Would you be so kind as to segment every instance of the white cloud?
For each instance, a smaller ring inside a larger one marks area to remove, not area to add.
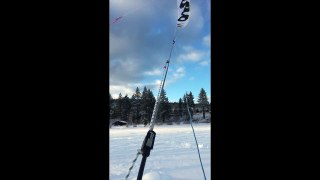
[[[131,1],[123,0],[110,0],[110,7],[112,7],[114,11],[116,9],[121,9],[130,7],[135,6],[136,3]]]
[[[195,3],[191,5],[190,12],[190,16],[189,23],[186,28],[188,28],[188,34],[193,35],[198,34],[202,29],[204,25],[204,19],[202,15],[202,9],[198,6],[199,5]]]
[[[201,51],[191,51],[193,52],[189,52],[185,54],[181,54],[178,56],[178,60],[181,61],[197,62],[197,61],[201,60],[202,56],[203,58],[204,53]]]
[[[197,62],[201,60],[204,56],[207,56],[210,51],[203,50],[197,49],[191,46],[182,46],[183,53],[182,51],[180,54],[179,56],[178,54],[177,60],[180,62]]]
[[[205,61],[200,62],[200,65],[205,66],[209,65],[210,61],[209,63],[209,60]]]
[[[185,76],[186,72],[185,68],[184,67],[180,67],[178,68],[177,68],[171,76],[167,77],[168,79],[166,81],[166,85],[168,85],[174,83]]]
[[[160,86],[161,82],[161,80],[155,80],[154,85],[159,86]]]
[[[173,83],[174,83],[185,76],[186,72],[185,68],[184,67],[180,67],[176,69],[171,71],[172,74],[167,76],[166,83],[165,81],[165,86],[167,86]],[[157,79],[153,81],[148,83],[148,82],[143,84],[135,83],[137,84],[132,84],[128,85],[131,86],[131,89],[135,89],[136,87],[142,87],[146,86],[147,88],[152,90],[154,91],[158,91],[161,83],[161,80],[159,79]],[[143,88],[139,89],[141,90]],[[157,95],[155,94],[154,94],[155,96]]]
[[[123,98],[126,94],[130,97],[131,97],[134,92],[134,91],[131,87],[118,85],[110,85],[109,88],[110,93],[114,99],[117,99],[119,97],[119,93],[123,94],[122,95]]]
[[[127,86],[134,87],[135,90],[137,86],[138,88],[139,86],[140,91],[141,89],[144,85],[145,84],[139,83],[129,83],[131,84],[127,84],[129,85]]]
[[[136,72],[139,72],[140,65],[141,63],[135,59],[131,58],[127,58],[125,59],[116,59],[111,62],[110,63],[110,74],[109,72],[110,85],[119,85],[128,84],[133,82],[137,82],[137,81],[140,77],[142,75]]]
[[[151,71],[147,71],[143,73],[146,75],[155,76],[162,75],[162,71],[159,70],[159,69],[155,69]]]
[[[143,86],[145,86],[152,91],[154,91],[158,92],[159,88],[160,88],[161,80],[159,79],[158,79],[154,80],[154,81],[150,83],[147,83]],[[157,96],[157,94],[154,94],[154,96]]]
[[[182,49],[186,51],[189,51],[195,49],[191,46],[183,46]]]
[[[203,44],[208,45],[206,46],[210,46],[211,42],[211,35],[210,34],[204,37],[203,38]]]
[[[109,38],[110,38],[109,45],[110,54],[115,55],[120,55],[128,49],[132,43],[129,38],[125,37],[126,36],[117,35],[113,33],[110,33]]]
[[[179,67],[173,75],[173,79],[177,80],[185,76],[185,68],[184,67],[180,67],[180,69]]]
[[[135,1],[127,0],[110,0],[110,10],[114,11],[119,13],[119,16],[123,15],[127,15],[133,13],[141,13],[141,11],[145,11],[146,10],[145,6],[150,6],[150,5],[147,0],[133,0]]]

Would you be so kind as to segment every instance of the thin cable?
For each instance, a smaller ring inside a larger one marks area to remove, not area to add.
[[[155,120],[158,110],[160,99],[162,95],[162,91],[164,86],[167,74],[169,67],[169,65],[173,49],[175,42],[175,41],[177,34],[177,28],[176,26],[174,33],[173,41],[170,52],[168,60],[166,61],[165,68],[163,75],[163,78],[161,79],[159,91],[157,97],[155,104],[155,105],[151,119],[150,126],[150,130],[152,131],[154,126]],[[133,160],[132,165],[129,169],[129,171],[126,177],[126,180],[127,180],[134,165],[139,155],[140,153],[141,155],[141,149],[139,152],[139,149],[135,159]],[[143,158],[145,158],[144,156]]]
[[[170,61],[172,53],[174,47],[175,41],[177,34],[177,25],[174,32],[174,34],[173,41],[170,52],[169,56],[168,61]]]
[[[191,115],[189,109],[188,104],[187,97],[186,95],[186,99],[187,109],[189,114],[190,120],[189,118],[190,122],[193,132],[197,147],[199,158],[201,165],[204,177],[205,180],[206,180],[206,178],[203,166],[201,159],[201,158],[198,145],[196,137],[192,123]]]
[[[174,35],[173,43],[172,46],[169,57],[169,60],[166,61],[165,70],[163,76],[164,76],[161,81],[160,84],[160,86],[156,102],[155,107],[153,111],[153,112],[150,125],[150,130],[153,130],[154,125],[154,121],[156,114],[157,116],[158,108],[159,104],[161,96],[162,96],[162,92],[165,82],[169,66],[171,55],[175,43],[176,33],[176,28]],[[140,153],[141,155],[141,151],[138,150],[138,152],[135,159],[133,160],[132,165],[129,169],[129,171],[126,177],[126,180],[129,176],[132,169],[133,168],[136,161],[139,155]]]
[[[127,180],[133,167],[134,167],[134,165],[138,157],[141,153],[139,149],[138,152],[135,158],[132,162],[132,164],[130,168],[129,167],[129,171],[127,175],[126,176],[126,180]]]
[[[158,108],[160,103],[160,100],[162,95],[162,91],[164,87],[167,74],[169,67],[171,57],[174,46],[177,33],[177,28],[176,26],[174,33],[174,35],[172,44],[168,60],[166,62],[165,71],[164,76],[160,84],[160,86],[157,98],[155,104],[155,105],[151,119],[150,126],[150,130],[153,130],[157,113],[158,112]]]

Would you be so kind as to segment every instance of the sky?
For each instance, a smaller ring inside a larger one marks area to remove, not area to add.
[[[152,90],[155,97],[157,96],[165,64],[169,56],[178,17],[177,8],[177,1],[173,0],[109,0],[110,10],[109,22],[110,26],[109,43],[109,91],[113,98],[118,98],[119,92],[124,96],[127,94],[130,98],[138,86],[142,93],[144,86]],[[205,90],[210,103],[211,92],[210,86],[211,62],[211,53],[210,48],[211,42],[210,0],[191,0],[189,23],[183,28],[178,28],[175,45],[172,54],[164,88],[170,102],[178,102],[186,92],[192,92],[196,103],[201,87]],[[118,17],[122,17],[117,20]]]

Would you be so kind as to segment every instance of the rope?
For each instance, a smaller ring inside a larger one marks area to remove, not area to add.
[[[167,74],[169,67],[169,65],[172,53],[174,47],[175,41],[177,34],[177,28],[176,26],[174,33],[173,41],[172,44],[168,60],[167,59],[164,72],[163,76],[164,75],[161,81],[160,86],[157,97],[155,104],[155,105],[151,119],[150,126],[150,130],[154,130],[153,129],[155,122],[156,117],[158,110],[159,105],[162,94],[162,92],[165,82]]]
[[[165,69],[163,74],[163,78],[161,79],[160,86],[157,97],[155,104],[155,105],[151,119],[150,125],[150,129],[148,130],[152,131],[154,126],[155,120],[158,110],[160,99],[162,95],[162,92],[165,82],[168,70],[171,57],[175,43],[175,40],[177,36],[177,27],[176,25],[174,33],[173,40],[170,52],[169,57],[165,64]],[[134,164],[136,161],[140,153],[141,154],[142,154],[140,149],[138,152],[135,159],[133,160],[132,165],[129,169],[129,171],[126,177],[126,180],[127,180],[130,174],[132,167],[133,169]]]
[[[126,180],[127,180],[133,167],[134,167],[134,165],[138,157],[141,153],[139,149],[138,151],[135,158],[132,162],[132,164],[130,168],[129,167],[129,171],[127,175],[126,176]]]
[[[171,48],[168,60],[166,61],[165,68],[163,76],[163,78],[161,79],[159,91],[157,97],[151,119],[149,132],[148,133],[147,135],[151,132],[153,132],[153,129],[156,117],[158,110],[160,99],[163,93],[162,93],[166,78],[169,67],[171,57],[175,43],[175,40],[177,36],[177,29],[178,27],[176,25],[174,32],[174,34]],[[143,152],[143,147],[145,147],[145,145],[143,142],[143,146],[140,151],[139,149],[135,158],[132,162],[132,164],[127,175],[126,176],[126,180],[127,180],[134,165],[139,155],[142,154],[143,156],[142,160],[145,164],[146,159],[149,155],[148,153],[147,157],[144,151]],[[108,25],[110,26],[113,24],[114,24],[124,17],[133,12],[138,10],[139,8],[133,10],[132,11],[122,15],[114,19],[112,23]],[[140,164],[140,167],[138,177],[141,176],[142,179],[142,176],[144,167],[144,163],[142,167]],[[151,152],[149,151],[153,148],[153,142],[151,148],[151,149],[147,149],[148,151],[149,154]],[[140,170],[142,169],[142,173],[140,174]],[[154,142],[154,137],[153,140]],[[201,163],[201,158],[200,161]]]
[[[187,97],[186,95],[186,99],[187,109],[189,114],[191,127],[192,127],[193,132],[197,147],[197,151],[198,151],[199,158],[203,173],[204,177],[205,180],[206,180],[206,178],[203,166],[201,159],[201,158],[198,145],[196,137],[192,123],[191,115],[189,109],[188,104]]]

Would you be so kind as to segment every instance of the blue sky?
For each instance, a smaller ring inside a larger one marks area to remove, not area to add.
[[[142,91],[144,86],[151,89],[156,97],[159,89],[159,83],[162,77],[164,65],[169,56],[177,18],[177,0],[110,0],[110,17],[109,15],[110,33],[109,50],[110,54],[109,61],[110,69],[109,89],[113,98],[117,98],[120,92],[123,96],[126,94],[131,97],[137,86]],[[206,91],[208,98],[210,98],[210,78],[211,70],[210,66],[211,62],[210,39],[210,0],[191,0],[190,15],[189,22],[186,27],[178,29],[175,46],[171,58],[170,65],[164,89],[166,92],[170,102],[177,102],[187,92],[192,92],[196,101],[201,88]],[[112,23],[117,17],[123,17],[114,23]]]

